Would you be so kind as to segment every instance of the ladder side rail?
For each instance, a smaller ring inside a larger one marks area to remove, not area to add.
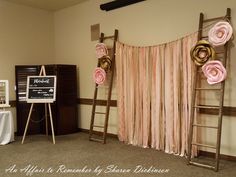
[[[92,110],[91,119],[90,126],[89,139],[91,139],[93,133],[93,129],[95,114],[96,106],[96,102],[98,89],[98,85],[99,84],[95,83],[94,95],[93,99]],[[104,33],[101,33],[101,37],[99,38],[99,42],[103,42],[104,38]],[[99,65],[99,61],[98,60],[97,67],[99,67],[100,63]]]
[[[196,89],[195,89],[197,85],[198,68],[195,64],[194,70],[195,69],[194,73],[195,73],[193,77],[192,94],[191,106],[190,121],[190,126],[188,140],[188,160],[188,164],[190,164],[192,153],[192,147],[193,131],[193,127],[194,119],[195,109],[196,95]],[[200,13],[199,22],[198,41],[199,40],[200,40],[202,36],[203,24],[204,17],[203,13]]]
[[[104,125],[103,143],[105,144],[106,142],[106,138],[108,123],[110,108],[111,97],[112,91],[113,80],[115,67],[115,63],[116,47],[116,42],[118,38],[118,30],[116,29],[115,31],[113,45],[112,61],[111,68],[111,76],[109,85],[109,89],[108,93],[106,109],[106,115]]]
[[[215,171],[218,171],[219,167],[220,151],[221,141],[222,125],[223,110],[224,102],[224,96],[225,86],[225,82],[224,80],[221,84],[221,93],[222,91],[220,98],[220,103],[219,105],[221,109],[219,111],[218,125],[217,142],[217,147],[215,156],[216,162]],[[222,61],[225,68],[226,68],[228,55],[228,41],[224,46],[224,57],[223,61]],[[226,17],[226,19],[230,21],[231,19],[231,9],[229,8],[227,8]]]

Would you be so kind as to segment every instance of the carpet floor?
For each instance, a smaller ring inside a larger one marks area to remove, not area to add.
[[[0,146],[0,177],[22,177],[29,176],[38,177],[36,176],[53,177],[105,177],[216,177],[236,177],[236,162],[233,162],[221,160],[219,173],[211,170],[198,167],[186,164],[186,159],[183,157],[176,156],[152,149],[146,149],[124,144],[113,138],[108,138],[106,145],[95,142],[88,141],[88,134],[84,133],[78,133],[74,134],[61,136],[56,136],[56,144],[53,146],[51,138],[41,135],[27,136],[23,145],[21,143],[21,137],[16,137],[16,141],[7,145]]]

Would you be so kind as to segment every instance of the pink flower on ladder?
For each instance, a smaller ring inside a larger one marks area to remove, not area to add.
[[[93,78],[95,83],[99,85],[103,84],[106,79],[106,74],[105,70],[100,67],[97,67],[94,71]]]
[[[96,57],[98,58],[102,58],[104,56],[108,55],[108,51],[106,45],[103,43],[98,43],[98,45],[97,43],[95,47],[96,49]]]
[[[202,70],[207,79],[207,82],[212,85],[213,84],[219,83],[223,81],[223,79],[224,81],[227,75],[226,69],[225,68],[220,61],[216,60],[213,60],[208,62],[202,66]]]
[[[233,31],[232,27],[229,23],[225,21],[222,21],[217,23],[209,30],[208,34],[209,40],[209,42],[214,46],[220,46],[224,45],[227,41],[229,41],[232,35]]]

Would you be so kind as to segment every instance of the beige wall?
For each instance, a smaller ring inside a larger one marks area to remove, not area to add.
[[[54,58],[54,35],[53,14],[49,12],[28,7],[17,5],[0,0],[0,79],[5,79],[9,80],[10,90],[10,100],[15,100],[15,94],[14,90],[15,80],[15,65],[26,64],[35,64],[52,63]],[[13,114],[15,120],[15,109],[12,109]]]
[[[96,42],[90,42],[90,25],[100,23],[101,31],[108,35],[113,34],[115,28],[119,30],[119,40],[128,44],[141,46],[154,45],[171,41],[184,36],[197,30],[198,26],[199,14],[201,12],[205,13],[208,18],[225,15],[227,6],[232,9],[233,26],[236,24],[236,11],[235,0],[197,0],[181,0],[177,1],[169,0],[149,0],[127,7],[107,12],[99,10],[99,4],[109,1],[97,0],[90,0],[81,4],[62,10],[55,12],[55,57],[58,62],[78,64],[79,70],[79,96],[82,98],[93,98],[94,84],[92,80],[92,73],[97,61],[94,52],[94,46]],[[236,126],[236,117],[225,117],[223,123],[222,148],[222,153],[232,155],[236,155],[236,141],[232,135],[236,133],[232,126]],[[236,94],[232,87],[236,85],[236,80],[231,76],[235,75],[236,63],[232,61],[236,56],[235,48],[233,47],[231,51],[232,54],[230,62],[229,75],[227,82],[227,93],[225,97],[225,101],[226,105],[236,106]],[[88,129],[91,115],[91,106],[80,105],[80,127]],[[112,133],[117,133],[117,121],[116,108],[112,108],[112,113],[110,119],[108,131]],[[213,133],[202,134],[202,139],[211,142]],[[112,95],[116,98],[116,92]],[[98,122],[102,123],[102,119]]]

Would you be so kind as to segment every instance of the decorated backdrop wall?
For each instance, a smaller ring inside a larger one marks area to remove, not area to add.
[[[126,7],[107,12],[100,10],[99,5],[110,0],[89,0],[78,5],[59,11],[55,13],[55,57],[57,62],[76,63],[79,68],[79,89],[78,91],[80,98],[93,98],[94,84],[92,78],[92,74],[97,62],[94,51],[94,47],[97,41],[90,41],[90,25],[99,23],[102,32],[108,35],[112,35],[115,29],[119,29],[119,41],[135,46],[149,46],[169,42],[175,40],[188,34],[192,33],[198,29],[199,13],[203,12],[208,18],[225,15],[227,6],[232,9],[232,17],[233,27],[236,23],[236,10],[234,0],[218,0],[214,1],[210,0],[181,0],[177,1],[169,0],[149,0]],[[236,142],[232,135],[236,133],[234,127],[236,124],[236,117],[224,117],[223,123],[222,144],[222,153],[232,155],[236,155]],[[226,85],[225,105],[236,106],[236,93],[233,89],[236,85],[236,78],[233,78],[236,67],[234,60],[236,53],[234,46],[231,50],[230,66],[228,70],[229,74]],[[91,114],[91,106],[85,105],[79,105],[80,115],[79,126],[84,129],[89,129],[90,118]],[[112,108],[109,124],[108,132],[117,134],[117,112],[116,108]],[[200,134],[205,141],[211,141],[213,135],[209,132]],[[116,99],[116,91],[114,88],[113,95],[113,99]],[[213,99],[216,96],[212,95]]]

